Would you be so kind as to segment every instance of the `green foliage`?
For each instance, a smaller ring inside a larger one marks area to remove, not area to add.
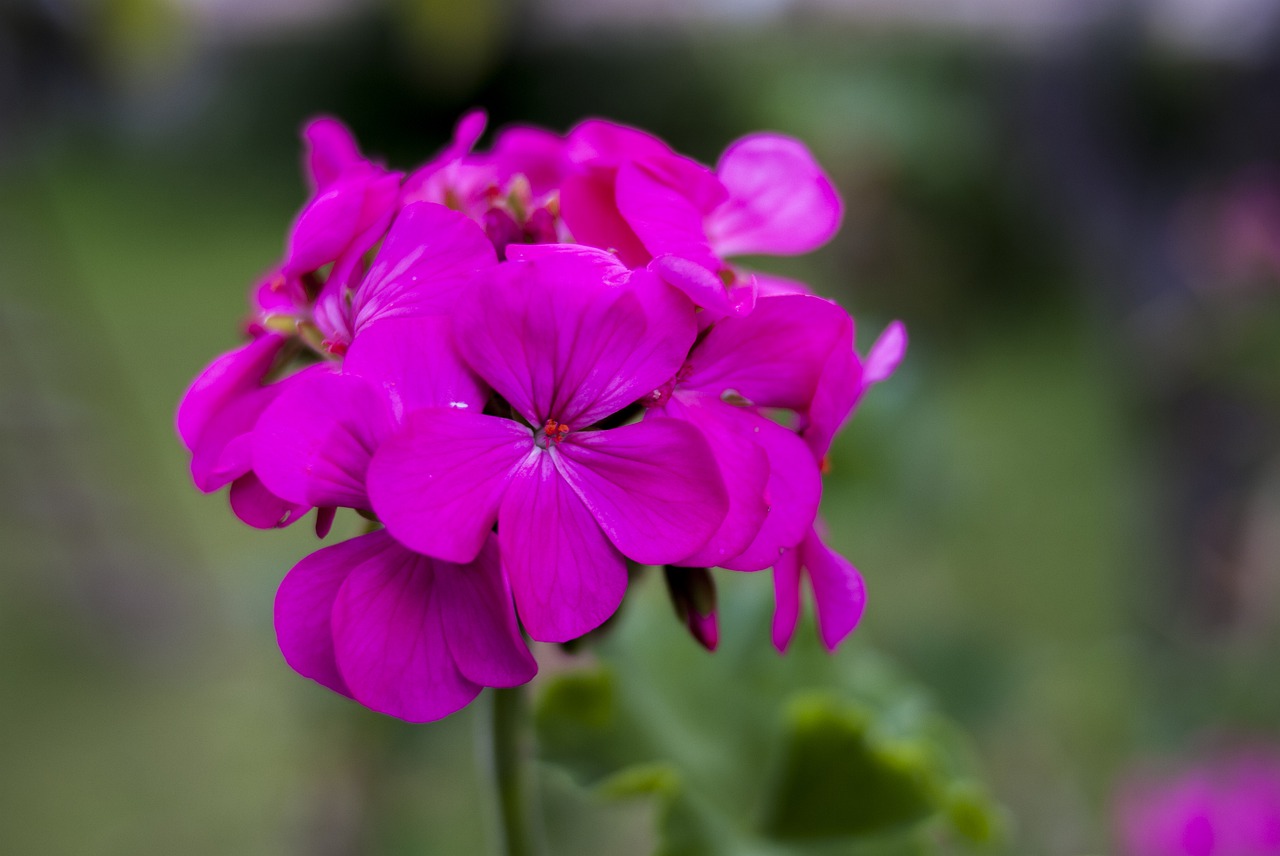
[[[614,635],[602,641],[597,661],[543,681],[535,713],[541,758],[606,800],[648,799],[654,804],[655,856],[855,853],[877,856],[955,852],[954,848],[1000,841],[1001,813],[977,781],[965,740],[914,687],[898,678],[879,656],[857,646],[830,656],[815,642],[812,627],[803,627],[788,657],[771,651],[765,633],[769,591],[763,578],[735,577],[722,591],[723,647],[715,656],[700,651],[671,616],[663,587],[651,576],[633,589],[634,599]]]

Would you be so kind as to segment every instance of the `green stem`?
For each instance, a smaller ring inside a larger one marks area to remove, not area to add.
[[[527,715],[528,707],[524,686],[509,688],[491,688],[487,716],[482,718],[482,725],[488,732],[480,742],[481,747],[487,747],[487,767],[491,770],[492,783],[497,797],[499,842],[501,856],[541,856],[542,848],[533,820],[533,804],[528,760],[530,752]]]

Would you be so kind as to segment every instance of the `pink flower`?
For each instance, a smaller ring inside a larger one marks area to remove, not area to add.
[[[253,458],[253,433],[260,416],[297,376],[269,383],[288,337],[267,331],[243,347],[218,358],[195,381],[178,407],[177,431],[193,454],[192,471],[197,486],[208,493],[230,483],[232,507],[245,522],[263,528],[290,524],[312,506],[329,507],[348,503],[313,501],[296,494],[288,500],[262,483]],[[458,213],[423,202],[401,212],[359,287],[327,289],[315,306],[315,327],[329,344],[321,350],[332,360],[340,360],[354,334],[381,319],[429,315],[448,311],[458,292],[474,272],[497,263],[491,245],[477,226]],[[319,521],[319,529],[327,531],[328,520]]]
[[[803,143],[777,134],[753,134],[734,143],[724,152],[714,172],[671,151],[664,143],[640,131],[593,119],[580,125],[569,134],[568,151],[578,170],[565,179],[562,195],[563,217],[577,241],[616,250],[625,263],[636,267],[654,261],[654,269],[714,315],[746,314],[755,302],[756,287],[751,276],[736,270],[726,260],[744,254],[792,255],[810,251],[825,243],[837,231],[843,210],[838,194]]]
[[[499,561],[496,539],[489,535],[476,557],[465,565],[443,561],[407,550],[385,531],[378,531],[321,549],[300,562],[287,574],[276,596],[275,615],[278,642],[287,663],[299,673],[374,710],[414,722],[434,721],[466,706],[484,686],[515,686],[529,681],[538,670],[521,637]]]
[[[377,711],[412,721],[433,721],[468,704],[483,686],[512,686],[529,681],[537,670],[517,627],[510,592],[501,568],[496,538],[488,537],[475,557],[464,563],[447,562],[416,553],[382,530],[318,551],[294,567],[282,583],[276,601],[276,627],[281,650],[294,670]],[[262,414],[252,435],[255,467],[270,490],[301,504],[369,509],[365,478],[372,454],[414,411],[430,407],[481,408],[489,392],[457,357],[446,318],[401,316],[381,319],[358,334],[340,371],[321,365],[292,378]]]
[[[495,523],[521,621],[532,638],[555,642],[573,639],[598,626],[616,610],[626,589],[626,558],[645,564],[664,564],[690,554],[711,536],[725,516],[728,500],[706,442],[697,430],[675,419],[654,419],[607,429],[597,424],[636,401],[676,372],[696,334],[692,305],[644,270],[613,279],[612,259],[571,251],[509,262],[480,275],[455,309],[455,339],[466,363],[512,407],[512,417],[492,416],[455,408],[424,409],[408,414],[403,428],[377,450],[368,472],[369,493],[375,510],[393,537],[416,551],[459,563],[475,558]]]
[[[472,152],[486,125],[485,113],[476,110],[460,119],[452,143],[437,157],[410,175],[403,188],[402,202],[429,201],[446,205],[481,223],[502,259],[508,244],[553,243],[562,239],[558,213],[558,190],[567,166],[562,137],[538,128],[515,126],[500,131],[489,153]]]
[[[1280,853],[1280,757],[1270,750],[1254,750],[1220,757],[1171,779],[1144,775],[1127,783],[1118,800],[1118,831],[1124,856],[1275,856]]]

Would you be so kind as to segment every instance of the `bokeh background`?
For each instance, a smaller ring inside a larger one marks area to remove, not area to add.
[[[1071,856],[1112,851],[1112,796],[1129,769],[1231,743],[1280,740],[1280,10],[1271,0],[503,0],[8,0],[0,10],[0,853],[24,854],[465,854],[490,846],[488,795],[474,768],[473,709],[431,726],[408,727],[364,711],[289,672],[275,649],[270,604],[281,575],[316,544],[306,524],[281,532],[255,532],[191,486],[171,415],[186,384],[211,357],[234,346],[247,287],[278,256],[286,227],[304,197],[296,132],[307,117],[328,112],[347,120],[368,151],[403,169],[430,157],[465,108],[486,107],[494,125],[517,121],[563,130],[590,114],[644,126],[706,163],[740,134],[770,128],[804,138],[838,183],[848,207],[841,236],[809,259],[773,263],[854,311],[862,348],[893,317],[908,323],[912,347],[897,377],[872,392],[834,451],[825,504],[834,543],[864,571],[871,599],[864,623],[836,659],[851,681],[887,670],[968,737],[977,776],[1006,812],[1001,852]],[[675,698],[690,675],[731,709],[772,703],[752,675],[789,669],[768,646],[769,578],[717,572],[725,607],[722,653],[706,655],[673,618],[658,580],[642,580],[613,647],[662,651],[648,688]],[[644,799],[602,801],[548,771],[543,773],[552,853],[649,853],[653,808]],[[543,650],[544,673],[574,668],[574,658]],[[666,707],[654,705],[647,726],[662,731]]]

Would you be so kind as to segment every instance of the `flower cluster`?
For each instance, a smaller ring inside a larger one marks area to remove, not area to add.
[[[1222,755],[1172,778],[1146,777],[1128,783],[1119,798],[1118,832],[1124,856],[1280,856],[1280,756],[1272,749],[1262,748]]]
[[[444,152],[410,175],[393,172],[363,157],[352,135],[335,119],[315,119],[305,130],[313,194],[292,225],[283,260],[252,291],[246,344],[216,359],[193,383],[177,411],[177,429],[192,454],[192,477],[206,493],[229,485],[231,507],[244,522],[262,528],[287,526],[315,508],[317,534],[326,536],[337,508],[351,508],[371,521],[368,532],[305,557],[284,579],[276,599],[276,631],[285,658],[297,672],[379,711],[417,722],[440,718],[466,705],[484,687],[526,683],[537,670],[524,638],[562,643],[594,630],[618,610],[628,583],[628,562],[663,566],[694,635],[714,648],[716,615],[704,596],[710,566],[748,572],[774,568],[777,602],[774,643],[785,650],[799,614],[802,576],[813,585],[822,639],[832,649],[855,627],[864,604],[861,578],[820,536],[821,467],[834,436],[867,388],[895,370],[906,336],[895,322],[863,360],[854,350],[854,322],[844,310],[796,283],[751,272],[732,261],[742,255],[802,253],[825,243],[839,226],[842,203],[804,145],[782,135],[756,134],[737,141],[710,170],[641,131],[597,119],[561,135],[522,126],[500,131],[488,153],[474,151],[485,117],[466,115]]]

